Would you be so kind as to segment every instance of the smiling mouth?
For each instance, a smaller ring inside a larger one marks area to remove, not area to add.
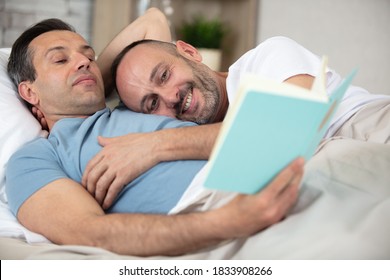
[[[191,91],[187,96],[187,97],[184,108],[183,107],[182,113],[185,113],[189,108],[191,104],[192,98],[193,96]]]
[[[190,109],[193,97],[193,87],[191,86],[189,86],[186,91],[187,93],[182,100],[181,105],[181,109],[182,107],[180,114],[184,114],[185,113]]]

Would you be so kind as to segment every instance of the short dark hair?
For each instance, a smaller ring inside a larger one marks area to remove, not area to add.
[[[168,42],[161,41],[150,39],[141,39],[143,40],[136,41],[126,46],[116,57],[113,62],[111,66],[111,71],[112,81],[115,89],[117,92],[116,79],[117,73],[117,69],[124,56],[132,49],[136,46],[143,44],[149,44],[163,49],[169,53],[175,56],[180,56],[176,49],[175,44]]]
[[[76,32],[74,28],[70,25],[59,19],[51,18],[42,21],[32,26],[23,32],[13,44],[7,68],[8,73],[11,79],[17,88],[22,81],[35,81],[36,77],[36,71],[34,66],[32,62],[32,56],[31,49],[28,48],[32,40],[42,34],[50,31],[61,30]]]

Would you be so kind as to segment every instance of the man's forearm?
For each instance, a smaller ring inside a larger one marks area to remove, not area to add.
[[[153,255],[178,255],[188,253],[217,244],[222,241],[236,238],[247,237],[283,219],[298,197],[298,192],[303,173],[303,159],[297,159],[276,176],[272,182],[258,194],[252,195],[239,195],[222,207],[205,212],[199,212],[188,214],[166,216],[154,215],[130,215],[124,217],[117,213],[117,221],[111,220],[110,228],[118,232],[126,233],[123,240],[115,238],[116,234],[111,234],[110,238],[115,239],[115,247],[111,248],[114,252],[122,252],[123,244],[131,240],[131,244],[127,243],[129,251],[127,253],[146,256]],[[111,215],[102,218],[113,219]],[[103,227],[106,222],[102,222]],[[129,224],[132,227],[130,231]]]
[[[39,190],[26,201],[21,207],[18,214],[18,218],[21,223],[32,231],[42,234],[55,243],[60,244],[71,244],[102,247],[115,253],[140,256],[161,255],[175,255],[187,253],[216,243],[224,238],[226,230],[221,225],[225,215],[216,210],[208,212],[178,215],[130,214],[105,214],[95,200],[77,183],[68,179],[58,179]]]
[[[249,236],[281,220],[295,202],[298,194],[299,186],[303,173],[303,160],[297,160],[284,169],[271,183],[258,194],[250,196],[239,196],[220,208],[206,212],[167,216],[163,215],[133,214],[112,214],[106,215],[89,193],[77,183],[69,179],[59,179],[49,184],[36,192],[23,203],[18,212],[18,220],[29,229],[42,234],[54,242],[60,244],[71,244],[97,246],[110,250],[116,253],[141,256],[160,255],[177,255],[191,252],[217,243],[223,240]]]
[[[160,162],[179,160],[201,160],[208,159],[220,129],[221,124],[213,124],[199,126],[175,128],[162,130],[146,133],[142,133],[128,134],[123,136],[111,138],[99,138],[99,143],[104,147],[93,159],[89,161],[84,172],[82,180],[82,184],[97,200],[106,209],[111,206],[115,198],[124,186]],[[114,182],[111,178],[115,178]]]
[[[122,30],[107,46],[98,57],[97,62],[102,74],[107,95],[111,92],[114,86],[111,76],[111,66],[116,56],[121,52],[123,48],[135,41],[146,39],[152,39],[164,41],[171,41],[171,36],[168,22],[164,14],[156,8],[149,8],[146,13],[135,20]]]
[[[208,159],[209,157],[221,127],[221,123],[217,123],[215,124],[204,125],[193,127],[187,127],[176,129],[169,129],[158,131],[158,141],[156,146],[158,158],[158,162],[175,160],[196,159]]]
[[[222,227],[215,222],[219,220],[214,212],[206,212],[181,215],[175,215],[167,216],[163,215],[125,214],[111,214],[100,217],[99,225],[92,233],[97,236],[93,240],[101,240],[101,244],[92,244],[95,246],[101,247],[117,253],[122,254],[141,256],[166,255],[180,255],[195,251],[218,243],[224,240],[224,232]]]

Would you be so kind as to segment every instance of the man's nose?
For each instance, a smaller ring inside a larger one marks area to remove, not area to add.
[[[87,69],[89,68],[91,61],[89,58],[82,54],[78,54],[75,56],[76,62],[76,66],[78,70],[80,70],[84,68]]]
[[[177,107],[179,103],[180,105],[180,95],[179,90],[175,89],[166,89],[168,88],[161,90],[161,97],[163,105],[164,108],[160,108],[164,111],[164,114],[169,116],[174,117],[177,115]]]
[[[171,89],[165,88],[167,89],[162,89],[161,95],[162,99],[165,104],[167,108],[174,108],[180,101],[180,94],[178,89],[172,88],[174,89],[170,88]]]

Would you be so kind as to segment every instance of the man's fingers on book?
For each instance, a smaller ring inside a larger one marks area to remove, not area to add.
[[[276,196],[282,192],[285,188],[289,186],[289,185],[296,176],[295,175],[302,173],[303,167],[303,161],[300,157],[291,163],[283,170],[278,174],[264,191],[269,192],[274,195]]]
[[[299,192],[299,188],[300,182],[302,178],[302,171],[301,173],[295,174],[292,179],[282,191],[279,195],[279,196],[275,198],[274,204],[279,214],[278,214],[280,219],[282,219],[287,215],[290,210],[296,203],[298,196]]]
[[[302,172],[303,170],[303,169],[305,162],[304,158],[300,157],[296,158],[291,164],[291,167],[297,172]]]

